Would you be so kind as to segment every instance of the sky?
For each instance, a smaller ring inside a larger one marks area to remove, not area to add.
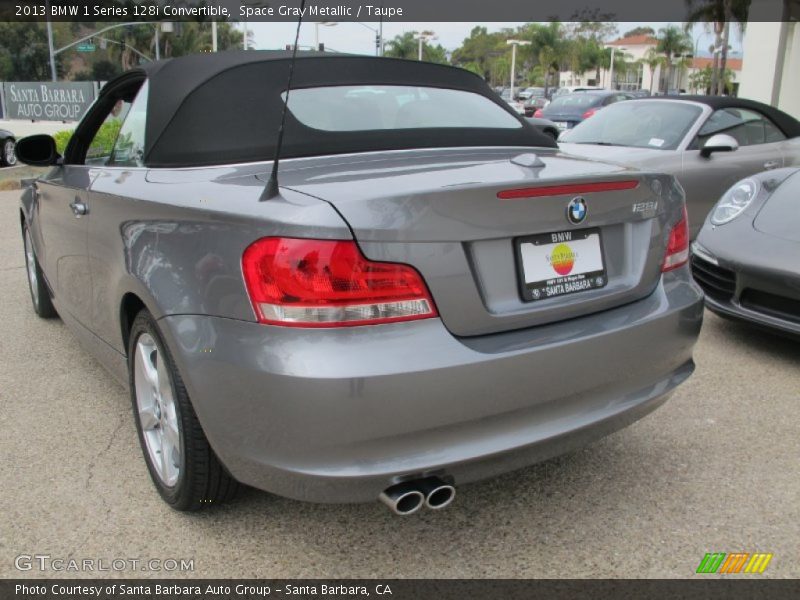
[[[378,24],[374,22],[357,23],[353,22],[341,22],[333,26],[317,25],[312,22],[304,22],[301,28],[299,44],[303,46],[314,47],[317,29],[320,42],[324,43],[328,50],[360,54],[375,54],[375,32],[368,28],[376,29]],[[435,32],[438,39],[434,41],[451,51],[459,47],[475,25],[486,26],[490,33],[508,27],[513,28],[523,24],[522,22],[506,23],[427,22],[423,23],[402,22],[391,22],[383,24],[384,41],[404,32],[426,30]],[[254,38],[257,49],[281,49],[294,42],[296,23],[273,23],[259,22],[248,24],[248,28],[254,33]],[[714,38],[713,33],[704,33],[702,25],[696,25],[691,36],[699,49],[698,56],[708,55],[708,49]],[[620,34],[639,26],[649,26],[657,31],[666,23],[627,23],[619,22],[618,29]],[[741,51],[741,40],[739,34],[732,31],[731,35],[732,55]]]

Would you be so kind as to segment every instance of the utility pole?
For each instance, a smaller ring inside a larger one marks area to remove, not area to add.
[[[418,60],[421,61],[423,60],[423,43],[429,41],[438,39],[434,32],[430,31],[423,31],[415,36],[419,42],[418,51]]]
[[[515,100],[514,93],[515,79],[516,55],[517,46],[521,45],[526,46],[532,43],[529,41],[517,40],[513,39],[511,40],[507,40],[507,45],[512,45],[512,56],[510,80],[510,98],[512,101]]]
[[[53,82],[57,82],[57,77],[54,46],[53,37],[52,24],[49,17],[50,10],[49,9],[49,0],[46,4],[47,17],[46,24],[48,40],[49,58],[51,74],[51,78]]]

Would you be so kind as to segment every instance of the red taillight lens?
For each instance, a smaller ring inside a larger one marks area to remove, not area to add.
[[[543,110],[541,109],[537,109],[534,113],[533,117],[534,116],[536,118],[541,118],[543,115]]]
[[[589,109],[583,113],[582,117],[583,119],[587,119],[594,115],[597,112],[596,109]]]
[[[368,261],[353,241],[318,240],[291,238],[263,238],[250,245],[243,254],[242,265],[245,283],[258,319],[262,323],[302,327],[335,327],[384,323],[434,317],[437,313],[428,289],[420,274],[409,265]]]
[[[662,267],[662,272],[666,272],[677,268],[687,263],[689,256],[689,235],[688,218],[685,206],[682,211],[682,217],[670,232],[666,251]]]

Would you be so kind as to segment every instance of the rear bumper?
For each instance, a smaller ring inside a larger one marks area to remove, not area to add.
[[[626,425],[659,406],[693,370],[692,352],[702,321],[702,296],[684,268],[665,275],[653,294],[642,300],[608,311],[555,324],[501,334],[459,339],[450,334],[439,319],[369,327],[307,330],[275,327],[205,316],[169,316],[160,321],[204,429],[221,460],[239,481],[291,498],[321,502],[373,501],[384,488],[406,478],[431,474],[450,476],[458,484],[489,477],[549,458],[592,441]]]

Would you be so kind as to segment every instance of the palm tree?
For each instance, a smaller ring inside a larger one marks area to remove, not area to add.
[[[712,25],[715,35],[714,49],[720,49],[720,54],[714,51],[714,66],[712,75],[711,94],[722,94],[726,83],[721,75],[726,72],[727,65],[728,43],[731,22],[735,23],[741,33],[747,23],[749,8],[751,0],[686,0],[690,10],[687,20],[687,27],[699,22],[706,23]]]
[[[650,84],[649,91],[652,96],[653,86],[655,71],[658,67],[664,63],[664,57],[659,54],[655,48],[649,48],[646,53],[643,59],[641,59],[641,63],[648,66],[650,77]]]
[[[659,36],[656,50],[665,56],[667,63],[667,79],[665,92],[668,91],[669,87],[673,82],[673,73],[674,69],[673,60],[675,57],[689,53],[694,49],[686,33],[677,27],[672,25],[659,29]]]

